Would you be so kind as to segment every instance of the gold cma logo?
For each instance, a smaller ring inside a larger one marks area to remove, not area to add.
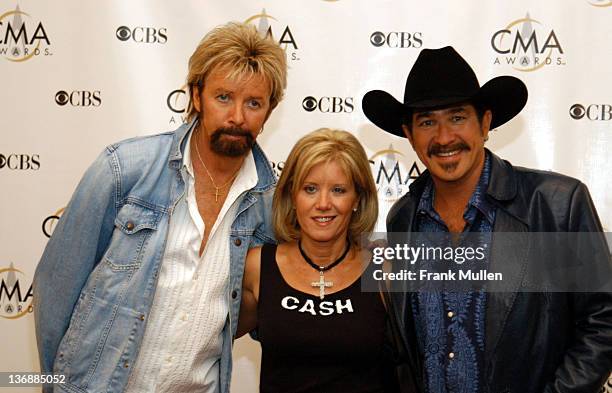
[[[246,19],[244,23],[252,24],[256,26],[257,30],[262,37],[269,37],[278,43],[287,53],[288,59],[295,61],[300,60],[297,53],[298,45],[290,28],[287,24],[284,28],[277,20],[275,17],[267,14],[264,8],[261,13],[252,16]]]
[[[50,238],[57,223],[61,217],[65,209],[65,207],[59,209],[54,213],[50,216],[46,217],[42,224],[42,231],[44,235],[48,238]]]
[[[392,203],[396,201],[406,193],[411,182],[419,177],[422,172],[414,160],[410,166],[406,165],[402,162],[405,158],[404,154],[399,151],[394,149],[392,143],[388,149],[384,149],[377,152],[369,158],[373,176],[378,190],[379,201]]]
[[[491,36],[491,45],[494,51],[498,54],[494,61],[494,65],[508,65],[519,71],[530,72],[538,70],[546,66],[562,66],[566,64],[563,49],[556,33],[553,29],[547,29],[538,21],[531,18],[528,13],[525,18],[518,19],[511,22],[504,28],[497,31]]]
[[[188,93],[189,95],[189,90],[187,84],[185,84],[179,88],[172,91],[168,94],[166,101],[167,106],[173,113],[169,120],[169,125],[176,124],[181,124],[187,122],[187,115],[186,111],[189,100]]]
[[[8,268],[0,268],[0,317],[12,320],[20,318],[32,312],[32,300],[33,294],[32,289],[32,285],[30,282],[27,292],[23,291],[27,288],[23,286],[23,279],[25,276],[22,272],[14,267],[12,262]]]
[[[595,7],[608,7],[612,6],[612,0],[587,0],[587,2],[591,5]]]
[[[50,43],[49,39],[42,22],[32,22],[30,15],[20,10],[18,4],[15,10],[8,11],[0,15],[0,54],[6,59],[13,62],[24,62],[36,56],[48,56],[52,54],[49,49]]]

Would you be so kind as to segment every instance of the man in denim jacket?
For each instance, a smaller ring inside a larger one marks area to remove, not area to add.
[[[252,26],[232,23],[215,29],[205,36],[190,58],[188,80],[190,99],[188,110],[189,122],[173,132],[127,140],[107,147],[84,175],[44,252],[35,275],[35,311],[37,339],[42,371],[66,374],[66,382],[53,388],[61,392],[182,391],[229,392],[232,340],[237,325],[244,261],[247,248],[274,240],[269,219],[275,177],[267,159],[255,141],[269,115],[282,98],[286,83],[286,60],[284,51],[271,39],[260,37]]]

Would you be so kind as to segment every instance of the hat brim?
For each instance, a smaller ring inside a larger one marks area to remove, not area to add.
[[[373,90],[365,94],[362,100],[362,109],[367,118],[380,128],[394,135],[401,137],[405,137],[404,133],[402,129],[403,119],[410,114],[407,107],[397,100],[390,94],[381,90]]]
[[[528,96],[528,92],[526,86],[520,79],[510,76],[500,76],[490,80],[482,86],[478,93],[473,99],[474,102],[480,104],[485,108],[490,109],[493,115],[490,128],[494,129],[504,124],[516,116],[525,107]]]
[[[362,100],[362,109],[367,118],[380,128],[396,136],[405,137],[402,127],[405,122],[406,117],[411,116],[414,110],[437,109],[464,102],[469,101],[491,110],[493,115],[490,128],[494,129],[506,123],[518,114],[524,107],[527,101],[528,94],[526,86],[520,79],[510,76],[500,76],[490,80],[481,87],[475,96],[461,96],[445,97],[437,99],[430,99],[406,105],[400,102],[387,92],[379,90],[374,90],[366,93]]]

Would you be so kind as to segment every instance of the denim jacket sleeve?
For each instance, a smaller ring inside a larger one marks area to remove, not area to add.
[[[52,372],[57,350],[70,322],[74,307],[78,300],[82,289],[108,245],[113,229],[120,184],[117,173],[114,169],[117,165],[116,158],[109,150],[105,150],[88,169],[79,184],[47,245],[35,272],[34,283],[34,309],[36,332],[41,372]]]

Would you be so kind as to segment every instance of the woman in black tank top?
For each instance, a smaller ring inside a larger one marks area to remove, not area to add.
[[[369,257],[359,244],[358,236],[373,229],[378,213],[376,189],[365,152],[355,137],[346,131],[320,129],[302,138],[291,151],[279,180],[273,203],[273,223],[279,246],[269,244],[249,250],[246,261],[238,336],[256,328],[262,348],[260,387],[261,392],[393,392],[395,386],[393,367],[387,363],[384,348],[386,313],[380,293],[361,292],[361,277],[368,265]]]

